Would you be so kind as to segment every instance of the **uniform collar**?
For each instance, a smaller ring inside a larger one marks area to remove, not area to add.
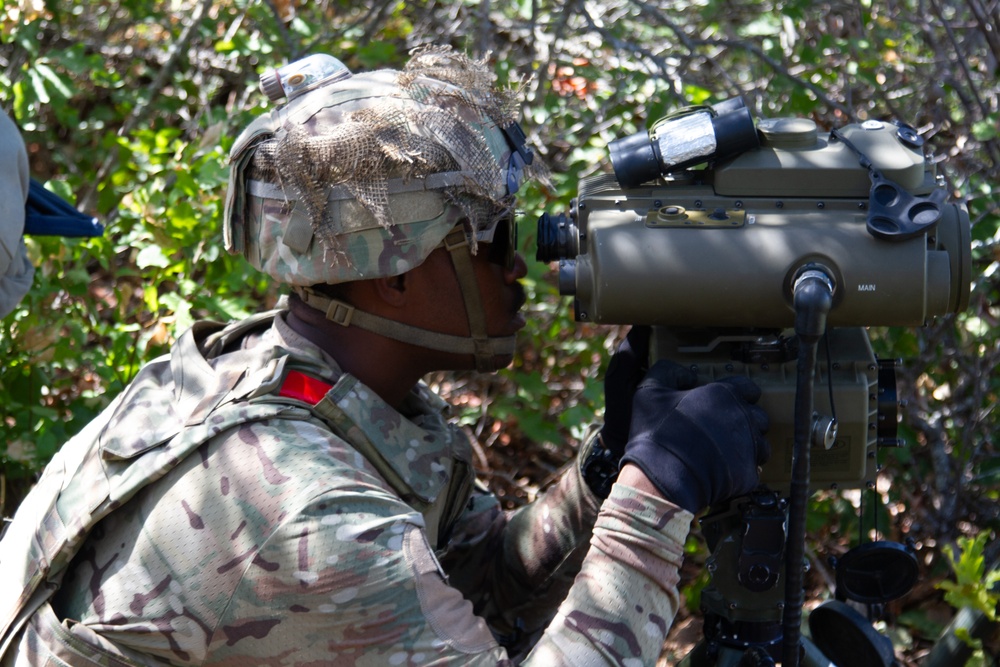
[[[400,410],[396,410],[357,378],[342,371],[332,357],[307,339],[295,332],[279,313],[267,335],[273,337],[266,342],[299,359],[312,361],[316,366],[310,374],[332,385],[326,397],[330,400],[324,416],[331,420],[346,440],[365,454],[376,453],[421,503],[433,503],[449,482],[452,458],[471,461],[471,448],[467,439],[448,423],[449,405],[422,383],[418,383],[404,400]]]

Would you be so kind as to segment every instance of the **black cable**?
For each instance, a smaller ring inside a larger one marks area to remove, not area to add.
[[[786,550],[786,575],[785,606],[783,612],[783,667],[798,667],[801,648],[801,628],[804,597],[804,575],[806,518],[810,481],[810,448],[813,419],[814,389],[818,345],[826,330],[826,316],[832,306],[833,286],[829,274],[817,268],[805,272],[796,280],[793,290],[793,302],[795,310],[795,330],[800,343],[800,350],[797,366],[797,380],[794,421],[794,441]]]
[[[829,332],[825,332],[823,338],[827,363],[827,372],[829,401],[832,421],[836,424],[837,420],[832,377],[833,371],[833,363],[831,353]]]

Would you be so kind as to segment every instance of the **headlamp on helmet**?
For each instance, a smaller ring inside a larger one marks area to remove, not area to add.
[[[279,68],[267,70],[260,77],[260,89],[274,103],[286,98],[290,101],[303,94],[319,87],[351,76],[351,72],[338,58],[325,54],[315,54]]]

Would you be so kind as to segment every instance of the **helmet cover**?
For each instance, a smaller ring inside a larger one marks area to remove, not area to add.
[[[498,223],[511,215],[516,191],[532,156],[515,121],[518,107],[516,90],[496,88],[493,74],[484,64],[443,46],[417,50],[402,71],[384,70],[347,76],[312,89],[252,123],[237,140],[231,152],[230,189],[226,209],[225,232],[227,250],[243,253],[252,265],[283,283],[295,286],[329,284],[401,274],[420,264],[459,222],[465,221],[473,250],[477,241],[490,241]]]

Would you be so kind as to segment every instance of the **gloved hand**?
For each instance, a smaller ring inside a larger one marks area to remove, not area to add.
[[[648,369],[650,327],[646,326],[633,326],[610,360],[604,379],[605,403],[604,424],[601,429],[601,441],[616,462],[624,453],[630,429],[633,399],[638,385]]]
[[[762,394],[759,388],[747,377],[730,377],[688,390],[677,389],[678,364],[661,360],[651,368],[637,388],[632,409],[630,434],[622,461],[637,465],[666,499],[693,513],[725,499],[749,493],[759,482],[757,466],[767,462],[771,448],[763,435],[768,427],[768,418],[765,412],[754,404]]]

